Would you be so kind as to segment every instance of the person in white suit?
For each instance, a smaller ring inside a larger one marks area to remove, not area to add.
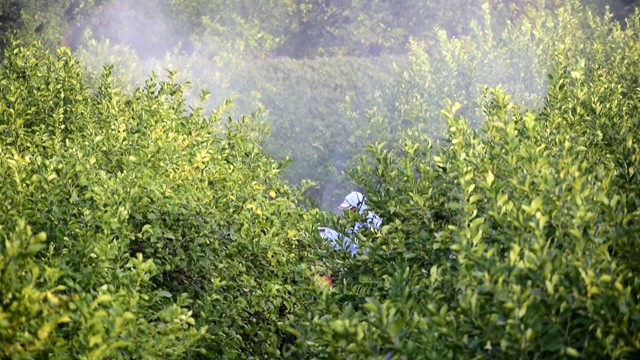
[[[373,211],[368,211],[363,194],[355,191],[346,196],[338,208],[343,211],[350,211],[357,212],[364,217],[367,210],[365,221],[356,222],[353,227],[349,228],[346,235],[341,234],[331,228],[325,227],[319,227],[320,235],[325,239],[329,241],[332,249],[337,251],[342,250],[348,252],[353,256],[357,254],[358,250],[358,246],[357,241],[354,237],[355,233],[364,227],[368,228],[379,229],[381,225],[382,221]]]
[[[365,216],[365,212],[368,207],[365,203],[365,199],[363,194],[355,191],[348,194],[338,208],[344,211],[352,211],[357,212],[361,215]],[[382,222],[381,218],[376,214],[372,211],[367,211],[366,216],[366,222],[357,222],[352,229],[356,233],[360,228],[365,227],[376,229],[379,229]]]

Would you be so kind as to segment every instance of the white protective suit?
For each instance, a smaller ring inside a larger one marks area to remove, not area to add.
[[[353,227],[347,231],[348,236],[343,235],[332,229],[325,227],[319,228],[321,236],[325,239],[329,240],[331,248],[334,250],[343,250],[349,252],[352,256],[356,254],[358,250],[357,240],[352,238],[360,229],[364,227],[376,229],[376,230],[380,228],[382,221],[373,211],[368,211],[366,217],[366,221],[360,222],[356,222]],[[342,210],[358,209],[356,210],[363,216],[367,208],[366,204],[364,202],[364,196],[358,192],[352,192],[344,198],[343,203],[338,207]],[[342,246],[340,246],[340,240],[342,240]]]

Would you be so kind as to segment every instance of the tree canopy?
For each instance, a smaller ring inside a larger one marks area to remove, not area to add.
[[[386,1],[284,1],[271,4],[262,1],[190,2],[175,0],[152,5],[117,3],[128,16],[151,8],[173,20],[151,30],[158,38],[181,31],[190,34],[195,54],[179,47],[163,55],[144,57],[121,36],[131,29],[107,26],[114,2],[90,1],[3,3],[4,52],[0,72],[0,357],[14,359],[246,359],[306,359],[637,358],[640,353],[640,273],[637,235],[640,231],[640,79],[640,13],[623,17],[577,2],[541,1],[506,7],[507,2],[487,1],[460,15],[464,2],[404,2],[402,7]],[[361,214],[326,211],[347,183],[364,192],[368,206],[382,218],[382,227],[350,234],[360,249],[356,255],[333,250],[317,231],[323,225],[345,235]],[[74,24],[93,29],[73,49],[55,40]],[[43,20],[35,15],[44,9],[66,21]],[[331,177],[307,180],[313,171],[331,173]],[[432,16],[449,28],[422,23]],[[634,4],[620,1],[620,15]],[[316,40],[301,47],[296,41],[309,37]],[[360,48],[375,41],[380,51]],[[429,6],[448,11],[428,14]],[[228,101],[228,90],[239,97]]]

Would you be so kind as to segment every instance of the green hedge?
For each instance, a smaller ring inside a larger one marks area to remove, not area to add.
[[[316,263],[311,250],[321,245],[306,237],[317,214],[296,205],[304,189],[292,190],[280,178],[281,164],[266,155],[259,144],[265,130],[251,118],[223,121],[216,112],[206,116],[201,106],[185,113],[184,84],[173,82],[174,74],[162,82],[150,77],[143,86],[129,93],[116,86],[107,67],[99,83],[89,85],[75,58],[65,49],[52,56],[34,46],[13,46],[0,69],[0,145],[2,149],[0,159],[0,212],[2,295],[0,305],[1,357],[25,358],[77,356],[87,358],[182,358],[189,356],[244,358],[249,354],[277,357],[289,335],[280,330],[314,293],[307,290],[312,278],[300,265]]]
[[[398,150],[371,145],[362,165],[350,174],[366,188],[371,204],[386,222],[380,233],[362,240],[370,249],[365,257],[331,260],[345,269],[344,281],[317,303],[314,310],[301,313],[297,327],[299,356],[307,358],[505,358],[636,358],[640,352],[640,285],[637,261],[640,220],[637,171],[640,164],[640,134],[636,123],[640,114],[637,69],[640,53],[638,45],[639,16],[634,17],[623,32],[617,24],[588,16],[575,20],[576,38],[588,33],[590,41],[571,43],[556,53],[543,108],[526,111],[498,88],[487,91],[483,107],[484,122],[475,130],[465,118],[457,114],[462,104],[449,104],[442,113],[449,123],[443,144],[436,148],[426,141],[417,143],[407,136]]]

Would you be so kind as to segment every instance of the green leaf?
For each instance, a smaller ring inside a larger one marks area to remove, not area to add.
[[[487,176],[486,180],[489,186],[491,186],[494,180],[494,176],[492,172],[490,170],[487,174]]]

